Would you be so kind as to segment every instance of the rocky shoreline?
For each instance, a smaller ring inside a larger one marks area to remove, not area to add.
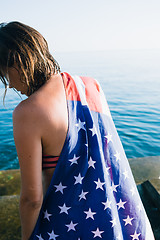
[[[0,171],[0,227],[0,240],[19,240],[21,239],[20,234],[21,236],[21,228],[19,214],[19,205],[20,185],[20,171],[18,170],[8,170],[4,171]]]
[[[20,170],[6,170],[4,171],[0,171],[0,227],[0,240],[21,240],[20,235],[21,229],[20,225],[19,212],[18,208],[19,208],[20,181]],[[160,156],[152,156],[154,157],[137,158],[133,159],[129,159],[129,161],[136,183],[136,184],[140,184],[148,179],[160,194]]]

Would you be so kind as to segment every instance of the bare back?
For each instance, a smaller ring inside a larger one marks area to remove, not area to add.
[[[33,119],[32,122],[36,121],[36,126],[38,130],[41,140],[42,150],[42,155],[48,155],[59,156],[63,147],[67,133],[68,127],[68,116],[66,98],[63,82],[61,75],[56,74],[52,76],[50,80],[46,83],[37,91],[22,103],[23,112],[24,111],[28,112],[30,119]],[[43,170],[43,193],[45,193],[49,185],[54,172],[54,168],[51,168]],[[42,162],[42,157],[41,160]]]
[[[43,87],[39,93],[39,99],[43,114],[42,115],[41,123],[42,139],[42,154],[45,155],[59,156],[61,152],[67,134],[68,124],[68,118],[66,98],[65,91],[62,78],[59,74],[56,80],[54,77]],[[54,168],[51,168],[43,170],[43,189],[44,193],[45,193],[50,183],[52,176],[53,176]]]

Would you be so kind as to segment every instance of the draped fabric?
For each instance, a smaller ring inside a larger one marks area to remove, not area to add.
[[[69,124],[67,136],[60,156],[48,190],[44,198],[43,204],[34,230],[29,240],[37,239],[44,240],[83,240],[97,239],[113,240],[152,240],[154,239],[150,225],[141,201],[122,145],[114,124],[106,101],[102,90],[98,82],[92,78],[86,77],[72,77],[67,73],[62,73],[63,80],[66,94]]]

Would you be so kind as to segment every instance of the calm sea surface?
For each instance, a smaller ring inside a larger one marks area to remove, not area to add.
[[[127,50],[123,51],[88,52],[72,53],[57,53],[53,54],[61,66],[61,70],[68,72],[72,75],[90,76],[95,78],[100,82],[103,89],[110,108],[111,113],[126,153],[127,157],[130,158],[160,155],[160,50]],[[2,101],[3,95],[3,87],[0,83],[0,169],[14,169],[19,168],[18,160],[13,138],[12,123],[12,114],[14,107],[22,100],[14,91],[9,89],[7,95],[4,108]]]

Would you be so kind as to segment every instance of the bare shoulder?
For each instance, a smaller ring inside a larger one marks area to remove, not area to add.
[[[13,117],[26,117],[29,115],[30,117],[33,116],[35,117],[40,115],[39,114],[44,110],[47,110],[47,106],[51,106],[56,108],[56,106],[60,103],[61,103],[62,96],[61,89],[62,84],[60,84],[59,77],[57,77],[55,76],[53,81],[49,81],[43,86],[38,90],[26,99],[21,102],[20,103],[14,110],[13,113]]]
[[[32,116],[33,114],[31,113],[34,113],[33,109],[33,105],[28,102],[27,99],[18,104],[18,106],[14,109],[13,114],[13,123],[18,122],[16,121],[21,121],[21,123],[23,123],[29,120],[34,116]]]
[[[44,137],[49,128],[52,132],[53,136],[57,131],[61,132],[64,128],[65,130],[68,122],[67,108],[65,94],[63,87],[63,83],[57,78],[56,78],[46,84],[36,92],[28,98],[20,103],[15,109],[13,113],[13,128],[16,125],[18,129],[23,128],[28,128],[28,131],[36,131]]]
[[[25,116],[26,113],[27,115],[27,109],[29,109],[29,107],[26,101],[28,99],[24,100],[18,104],[15,108],[13,112],[13,118],[17,118]]]
[[[23,101],[14,109],[13,114],[13,126],[14,136],[18,134],[18,133],[21,134],[27,135],[30,133],[35,133],[33,134],[38,135],[42,134],[40,132],[41,127],[40,126],[40,118],[41,120],[40,113],[40,105],[34,100],[36,99],[27,99]]]

